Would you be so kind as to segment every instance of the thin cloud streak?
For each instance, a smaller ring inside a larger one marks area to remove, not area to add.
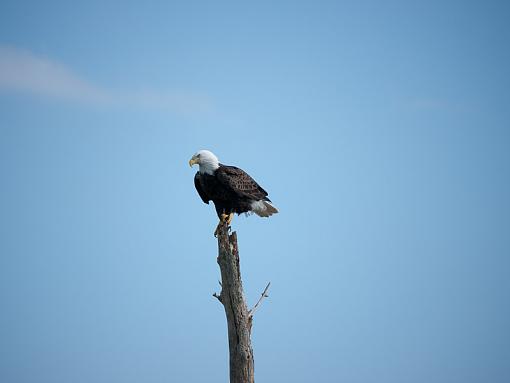
[[[212,107],[208,96],[193,92],[159,91],[149,89],[129,91],[110,89],[94,84],[84,79],[63,64],[45,57],[37,56],[28,51],[0,45],[0,91],[13,91],[29,93],[41,97],[52,98],[84,103],[104,105],[165,109],[180,113],[201,113],[210,111]]]

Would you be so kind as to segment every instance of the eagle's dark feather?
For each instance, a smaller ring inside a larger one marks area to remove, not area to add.
[[[209,204],[210,199],[209,198],[202,188],[200,180],[200,174],[198,171],[195,175],[194,180],[194,184],[197,191],[204,203]]]
[[[197,172],[194,179],[196,189],[202,200],[207,203],[212,200],[214,202],[217,213],[219,217],[223,214],[235,213],[239,214],[248,212],[252,210],[252,203],[259,201],[270,201],[267,197],[267,192],[243,170],[233,166],[228,166],[220,164],[211,176],[211,174]]]
[[[251,177],[245,172],[243,170],[233,166],[226,166],[220,164],[220,167],[216,170],[216,175],[219,181],[224,185],[237,192],[237,193],[253,200],[269,200],[267,198],[268,193]]]

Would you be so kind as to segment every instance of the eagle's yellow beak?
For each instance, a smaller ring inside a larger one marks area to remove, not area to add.
[[[198,159],[196,157],[192,157],[189,161],[189,164],[191,168],[194,164],[198,164]]]

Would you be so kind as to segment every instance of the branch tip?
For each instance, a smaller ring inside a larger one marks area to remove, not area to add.
[[[224,303],[222,302],[221,293],[219,296],[216,292],[211,295],[216,298],[217,298],[220,303]]]

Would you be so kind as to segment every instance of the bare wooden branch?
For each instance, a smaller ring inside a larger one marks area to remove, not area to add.
[[[254,317],[253,316],[256,310],[259,306],[263,300],[264,298],[268,297],[267,292],[270,286],[271,282],[269,282],[262,293],[261,292],[261,296],[257,302],[254,306],[248,313],[250,317]]]
[[[222,300],[220,295],[215,292],[212,296],[218,299],[221,304],[222,302]]]
[[[251,337],[252,318],[249,314],[244,297],[240,271],[237,240],[237,236],[235,232],[229,235],[228,225],[225,223],[221,225],[217,231],[218,245],[218,250],[219,254],[217,260],[221,271],[222,287],[221,293],[217,297],[223,305],[226,313],[228,331],[230,362],[230,383],[254,383],[254,367],[253,350],[251,346]]]

